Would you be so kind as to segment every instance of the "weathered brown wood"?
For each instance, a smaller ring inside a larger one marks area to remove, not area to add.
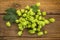
[[[60,15],[47,15],[46,18],[48,18],[52,17],[56,19],[56,22],[50,24],[45,26],[45,30],[49,31],[48,32],[48,34],[46,35],[41,36],[44,38],[60,38]],[[3,15],[0,15],[0,36],[3,37],[18,37],[17,33],[18,31],[17,25],[16,24],[12,24],[11,28],[7,28],[5,24],[5,21],[3,21]],[[32,35],[28,34],[28,31],[26,30],[24,30],[22,37],[32,37],[30,38],[34,37],[32,38],[37,37],[39,37],[35,34],[36,35]]]
[[[0,39],[3,40],[60,40],[60,38],[28,38],[22,37],[24,38],[18,37],[4,37]]]
[[[32,5],[38,2],[42,3],[41,4],[41,8],[40,9],[49,13],[55,13],[53,14],[58,13],[56,14],[60,13],[60,0],[0,0],[0,14],[6,13],[5,12],[5,10],[10,7],[21,8],[23,8],[27,5]],[[16,4],[17,4],[17,5],[16,6]]]
[[[46,14],[51,14],[51,15],[47,15],[46,18],[48,18],[52,17],[56,19],[56,22],[50,24],[45,26],[45,30],[49,31],[48,32],[48,34],[46,35],[41,36],[43,37],[39,37],[35,34],[36,35],[30,35],[27,30],[24,30],[22,37],[20,37],[17,35],[18,29],[17,24],[11,24],[13,25],[9,28],[6,27],[5,22],[3,19],[3,16],[5,15],[0,15],[0,40],[60,40],[60,15],[54,15],[55,14],[60,14],[60,0],[0,0],[0,14],[5,14],[5,10],[10,7],[13,7],[18,9],[19,7],[20,9],[25,7],[27,5],[31,6],[32,5],[38,2],[42,3],[41,4],[41,8],[40,6],[41,11],[46,11],[48,13]],[[17,5],[16,6],[16,4],[17,4]],[[52,15],[52,14],[53,14],[53,15]]]

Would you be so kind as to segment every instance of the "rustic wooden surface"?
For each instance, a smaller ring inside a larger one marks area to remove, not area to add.
[[[60,0],[0,0],[0,40],[60,40]],[[48,34],[46,35],[41,36],[43,37],[39,37],[35,34],[36,35],[29,35],[26,29],[25,32],[24,30],[22,37],[20,37],[17,35],[18,29],[16,24],[14,24],[10,27],[12,28],[7,28],[5,24],[5,20],[4,22],[3,17],[5,14],[5,10],[10,7],[14,7],[18,9],[19,7],[20,9],[25,7],[27,5],[32,5],[36,3],[36,2],[40,2],[41,4],[40,8],[42,12],[43,11],[46,11],[48,13],[46,14],[50,14],[45,17],[48,18],[52,17],[56,19],[56,22],[50,24],[45,26],[45,30],[49,31],[48,32]],[[16,4],[17,4],[17,5],[16,6]]]

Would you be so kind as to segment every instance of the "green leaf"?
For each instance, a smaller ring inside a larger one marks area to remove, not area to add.
[[[12,23],[16,21],[15,20],[17,19],[17,16],[15,15],[10,15],[10,20],[8,20]]]
[[[36,13],[39,8],[38,6],[34,5],[30,7],[34,10],[32,11]]]
[[[6,21],[8,21],[10,18],[10,16],[8,15],[6,15],[2,18]]]
[[[6,10],[6,15],[2,18],[6,21],[10,21],[12,23],[16,22],[15,21],[18,17],[16,14],[16,9],[14,8],[10,8]]]
[[[16,14],[16,9],[14,8],[8,8],[6,11],[7,14]]]

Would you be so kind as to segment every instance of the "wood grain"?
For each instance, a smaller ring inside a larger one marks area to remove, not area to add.
[[[60,40],[60,0],[0,0],[0,40]],[[21,8],[19,9],[21,9],[25,7],[27,5],[31,6],[32,5],[36,3],[39,2],[41,3],[40,9],[42,10],[40,11],[46,11],[48,13],[46,14],[50,14],[45,17],[47,18],[51,18],[52,17],[56,19],[56,21],[55,22],[45,26],[44,29],[48,31],[48,34],[46,35],[42,35],[44,36],[38,37],[35,33],[34,35],[30,35],[26,29],[24,31],[22,37],[20,37],[17,35],[18,29],[17,24],[13,23],[15,24],[11,24],[13,25],[9,28],[6,27],[5,22],[3,19],[4,14],[5,14],[5,10],[8,8],[13,7],[17,9]],[[1,15],[2,13],[3,15]]]
[[[51,24],[45,26],[45,30],[49,31],[48,32],[48,34],[46,35],[41,36],[44,38],[60,38],[60,15],[47,15],[46,18],[51,18],[52,17],[56,19],[56,22],[55,23],[51,23]],[[18,32],[18,28],[16,24],[12,24],[11,28],[7,28],[5,24],[5,20],[4,22],[3,17],[5,15],[0,15],[0,36],[3,37],[18,37],[17,32]],[[34,37],[32,38],[37,37],[39,37],[35,34],[36,35],[32,35],[28,34],[28,31],[26,30],[24,30],[22,37],[32,37],[30,38]]]
[[[3,40],[60,40],[60,38],[27,38],[15,37],[4,37],[0,39]]]
[[[6,13],[5,12],[6,9],[11,7],[20,8],[20,9],[25,7],[26,5],[30,5],[30,6],[38,2],[42,3],[41,4],[40,8],[42,12],[43,11],[46,11],[48,13],[52,13],[57,14],[55,13],[59,14],[60,12],[60,0],[3,0],[5,1],[0,0],[0,14]],[[16,4],[17,4],[17,5],[16,6]]]

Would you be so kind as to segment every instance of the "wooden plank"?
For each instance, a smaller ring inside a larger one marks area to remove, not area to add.
[[[10,7],[21,8],[23,8],[27,5],[32,5],[38,2],[42,3],[41,4],[41,8],[39,8],[43,11],[45,11],[49,13],[54,13],[55,15],[55,13],[59,14],[60,12],[60,0],[3,0],[5,1],[0,0],[0,14],[6,13],[5,12],[5,10]],[[16,4],[17,4],[17,5],[16,6]]]
[[[2,40],[60,40],[60,38],[28,38],[22,37],[24,38],[20,37],[2,37],[4,38],[0,38]]]
[[[59,28],[60,24],[60,15],[47,15],[46,18],[50,17],[48,18],[52,17],[56,19],[56,22],[55,23],[51,23],[51,24],[45,26],[45,30],[49,31],[48,32],[48,34],[46,35],[41,36],[47,38],[47,37],[50,38],[60,38],[60,26]],[[18,31],[17,25],[16,24],[12,24],[11,28],[7,28],[5,24],[5,21],[3,21],[3,15],[0,15],[0,36],[3,37],[3,36],[6,37],[18,37],[17,33]],[[32,35],[28,34],[28,31],[26,30],[24,30],[22,37],[39,37],[35,34],[36,35]]]

